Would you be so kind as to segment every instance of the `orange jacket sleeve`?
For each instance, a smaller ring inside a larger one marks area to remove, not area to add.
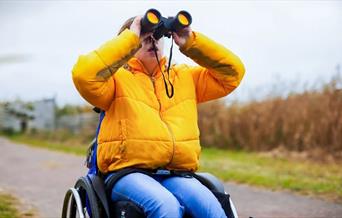
[[[75,85],[80,94],[91,104],[104,110],[107,110],[110,106],[114,97],[115,89],[115,83],[113,75],[118,69],[130,59],[141,46],[138,35],[127,29],[118,36],[107,42],[99,48],[85,55],[81,55],[78,59],[77,63],[74,66],[72,72],[72,77]]]
[[[243,78],[245,71],[244,65],[238,57],[225,47],[215,42],[202,34],[197,32],[192,32],[192,33],[185,45],[180,48],[180,51],[200,65],[195,67],[189,67],[188,69],[192,75],[196,89],[197,102],[199,103],[222,97],[227,95],[237,87]]]

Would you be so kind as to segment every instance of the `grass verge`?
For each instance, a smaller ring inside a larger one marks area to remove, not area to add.
[[[13,196],[0,190],[0,218],[34,218],[39,217],[36,209],[31,206],[33,205],[27,204],[23,204],[20,200]]]
[[[17,218],[19,217],[19,213],[15,206],[17,203],[17,198],[16,200],[13,196],[0,192],[0,217],[3,218]]]
[[[312,161],[294,160],[283,158],[268,157],[258,153],[252,153],[212,149],[204,149],[201,156],[201,170],[211,172],[223,180],[263,187],[274,190],[288,190],[302,194],[318,196],[337,202],[342,202],[342,169],[339,164],[331,163],[317,163]]]
[[[13,135],[2,135],[5,137],[9,139],[14,142],[21,143],[32,146],[33,147],[42,148],[50,150],[73,154],[78,155],[85,155],[88,147],[87,146],[75,143],[74,144],[66,143],[60,143],[52,141],[33,138],[27,135],[15,134],[11,134]]]
[[[239,151],[233,151],[209,148],[202,149],[200,164],[200,170],[209,172],[217,176],[224,181],[229,181],[267,188],[273,190],[287,190],[302,194],[316,196],[337,202],[342,202],[342,169],[339,164],[331,163],[317,163],[312,161],[292,160],[285,158],[278,158],[266,156],[259,153],[254,153]],[[31,146],[38,147],[80,155],[85,155],[87,146],[59,144],[30,138],[24,135],[14,135],[7,137],[13,141],[31,145]]]

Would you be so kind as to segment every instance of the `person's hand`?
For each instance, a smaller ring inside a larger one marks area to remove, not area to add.
[[[136,16],[133,21],[130,27],[130,30],[134,32],[138,37],[140,37],[141,27],[141,22],[142,16],[140,15],[138,16]]]
[[[185,44],[187,40],[190,36],[192,32],[192,30],[190,26],[187,27],[177,32],[173,32],[172,35],[176,44],[180,47],[181,47]]]
[[[130,27],[130,30],[134,32],[140,39],[140,43],[141,42],[148,37],[152,35],[152,33],[151,32],[147,33],[145,33],[141,35],[141,19],[144,17],[140,15],[138,16],[136,16],[132,23]]]

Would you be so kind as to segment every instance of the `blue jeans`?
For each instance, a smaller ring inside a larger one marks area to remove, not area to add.
[[[211,191],[194,178],[189,178],[174,176],[170,177],[164,176],[155,176],[151,177],[141,173],[132,173],[123,177],[117,182],[113,188],[111,197],[113,201],[124,200],[130,200],[143,209],[148,218],[159,218],[166,217],[179,218],[183,216],[185,212],[191,214],[192,217],[204,217],[217,218],[226,217],[224,211],[216,198]]]

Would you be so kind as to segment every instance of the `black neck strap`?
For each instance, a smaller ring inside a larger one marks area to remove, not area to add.
[[[171,64],[172,55],[173,45],[173,37],[170,39],[172,40],[171,44],[169,60],[168,59],[167,74],[167,80],[171,88],[171,93],[169,93],[169,90],[168,85],[166,81],[164,73],[161,68],[159,59],[157,53],[157,51],[154,40],[153,43],[152,41],[154,53],[157,60],[160,71],[162,73],[165,87],[167,96],[170,98],[172,98],[174,94],[174,89],[173,85],[170,80],[169,72]]]

